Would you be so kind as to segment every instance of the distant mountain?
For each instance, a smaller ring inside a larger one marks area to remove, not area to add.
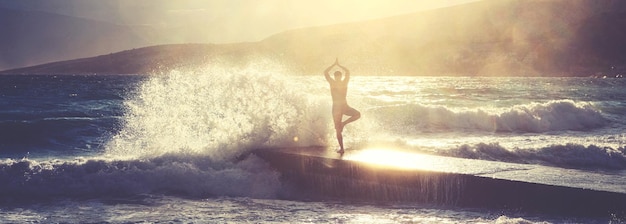
[[[609,0],[486,0],[467,4],[375,20],[328,26],[304,28],[279,33],[259,42],[223,45],[168,45],[145,48],[85,59],[56,63],[9,71],[17,73],[147,73],[164,68],[197,66],[206,63],[217,63],[212,58],[225,58],[219,63],[244,63],[264,56],[280,62],[301,74],[317,74],[337,57],[356,74],[371,75],[466,75],[501,76],[506,75],[529,76],[586,76],[598,73],[626,73],[626,2]]]
[[[250,49],[254,49],[253,44],[223,44],[219,45],[211,44],[180,44],[162,45],[146,47],[93,57],[49,63],[40,65],[8,70],[0,72],[6,74],[153,74],[174,69],[189,68],[193,68],[204,65],[208,63],[218,63],[223,64],[228,63],[232,65],[240,65],[252,60],[254,55]]]
[[[602,0],[491,0],[376,20],[324,27],[315,27],[289,31],[270,37],[262,43],[286,59],[290,59],[306,71],[320,70],[336,56],[344,59],[362,72],[368,74],[429,75],[450,74],[475,75],[582,75],[598,72],[615,72],[610,68],[617,68],[626,74],[626,1]]]
[[[152,32],[144,27],[136,27],[124,26],[103,22],[43,12],[29,11],[17,11],[0,8],[0,70],[33,65],[60,60],[92,56],[145,46],[154,45],[156,41],[142,38],[146,35],[136,35],[138,33]]]

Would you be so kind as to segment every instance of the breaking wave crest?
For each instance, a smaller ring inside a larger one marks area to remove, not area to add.
[[[535,133],[572,130],[577,131],[584,131],[605,126],[609,123],[601,112],[588,103],[579,103],[569,100],[558,100],[545,103],[536,103],[516,106],[499,112],[488,112],[482,109],[458,111],[443,107],[433,107],[416,104],[391,106],[376,108],[371,112],[382,122],[389,125],[393,130],[403,132],[424,132],[465,131],[508,132],[529,133]]]
[[[259,198],[275,198],[280,188],[279,175],[268,168],[266,164],[252,155],[237,163],[215,160],[207,157],[185,154],[167,154],[149,159],[117,160],[93,159],[79,159],[71,161],[37,161],[26,159],[0,161],[0,198],[0,202],[44,200],[59,198],[97,198],[138,196],[148,194],[164,194],[179,195],[196,198],[214,196],[243,196]]]

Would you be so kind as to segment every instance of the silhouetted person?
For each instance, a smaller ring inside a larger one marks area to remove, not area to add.
[[[336,136],[340,147],[338,153],[343,154],[344,150],[342,133],[344,126],[360,118],[360,112],[353,108],[348,105],[346,99],[348,84],[350,77],[350,73],[348,69],[338,63],[338,58],[333,65],[328,67],[324,72],[325,77],[330,85],[331,94],[333,102],[332,110],[332,114],[336,132]],[[329,72],[334,66],[340,67],[344,71],[345,75],[342,81],[342,73],[339,71],[334,72],[334,79],[330,77]],[[342,121],[344,115],[350,116],[346,121]]]

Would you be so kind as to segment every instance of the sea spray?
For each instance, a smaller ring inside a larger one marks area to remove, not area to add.
[[[244,68],[228,68],[217,66],[209,66],[203,69],[192,71],[172,71],[164,75],[152,77],[141,86],[137,95],[126,102],[127,111],[124,122],[124,128],[109,142],[107,154],[115,156],[148,157],[181,151],[201,154],[215,158],[233,158],[246,151],[256,147],[270,146],[319,145],[325,144],[329,128],[328,106],[309,93],[299,91],[303,88],[290,81],[290,77],[277,72],[266,64],[258,65],[250,65]]]

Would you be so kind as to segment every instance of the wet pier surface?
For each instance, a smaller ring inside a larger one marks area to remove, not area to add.
[[[614,178],[610,175],[598,174],[534,165],[518,164],[427,155],[383,148],[375,148],[349,151],[342,156],[324,147],[300,147],[296,148],[274,148],[258,149],[252,153],[267,161],[275,169],[280,172],[284,180],[298,189],[307,192],[309,199],[343,199],[382,202],[405,202],[476,208],[485,208],[506,209],[563,215],[588,216],[603,216],[620,214],[626,211],[626,193],[622,192],[624,186],[598,183],[598,178]]]

